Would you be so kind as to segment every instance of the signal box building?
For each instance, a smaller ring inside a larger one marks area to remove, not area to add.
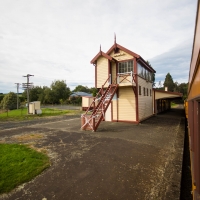
[[[91,61],[95,68],[95,87],[99,89],[99,92],[96,98],[95,102],[99,101],[98,102],[98,107],[97,105],[90,115],[87,111],[82,117],[82,129],[84,130],[91,129],[95,131],[99,124],[101,120],[120,122],[127,122],[138,123],[143,120],[153,115],[153,95],[154,95],[152,87],[155,75],[154,74],[156,71],[139,55],[131,51],[116,43],[116,40],[114,44],[105,54],[101,49],[97,54]]]

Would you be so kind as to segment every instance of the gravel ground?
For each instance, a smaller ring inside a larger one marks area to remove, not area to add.
[[[97,132],[80,131],[80,116],[71,116],[55,117],[30,121],[6,123],[0,123],[0,143],[21,143],[26,144],[33,148],[47,153],[51,161],[51,167],[31,181],[20,186],[7,194],[0,195],[0,199],[16,199],[20,200],[45,199],[67,199],[71,200],[80,199],[112,199],[119,200],[123,199],[132,200],[148,200],[153,199],[160,200],[171,199],[175,200],[180,198],[180,187],[182,168],[182,162],[184,138],[184,126],[183,109],[178,108],[151,118],[138,125],[127,123],[102,122],[99,127]]]

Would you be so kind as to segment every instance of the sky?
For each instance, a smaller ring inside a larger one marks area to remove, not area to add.
[[[138,1],[134,0],[116,0],[114,1],[102,0],[16,0],[0,0],[0,93],[16,92],[16,83],[26,83],[26,75],[31,73],[30,81],[36,86],[49,86],[54,80],[65,80],[68,87],[72,90],[78,85],[94,87],[94,67],[90,62],[99,51],[101,45],[102,51],[107,52],[110,47],[114,44],[114,34],[116,34],[116,40],[118,44],[138,54],[146,60],[150,62],[152,67],[156,70],[156,83],[160,82],[163,83],[167,73],[170,73],[174,81],[179,83],[188,82],[189,69],[192,49],[197,2],[196,0],[167,0],[163,1],[157,0],[142,0]],[[23,92],[22,86],[18,92]]]

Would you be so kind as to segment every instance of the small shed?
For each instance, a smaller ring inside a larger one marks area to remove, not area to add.
[[[90,96],[83,96],[82,99],[82,110],[85,111],[88,109],[93,102],[94,101],[94,97]],[[92,108],[95,106],[97,106],[98,102],[99,101],[95,101],[93,105],[92,104]]]
[[[42,114],[42,111],[40,105],[40,101],[33,101],[35,102],[30,102],[29,105],[29,114]]]

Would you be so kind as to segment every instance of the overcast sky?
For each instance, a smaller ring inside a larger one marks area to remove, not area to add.
[[[114,0],[43,0],[0,0],[0,92],[6,93],[11,91],[16,92],[16,87],[15,83],[25,83],[27,79],[21,76],[28,74],[35,75],[29,79],[36,86],[49,86],[55,80],[66,80],[67,85],[72,89],[79,84],[90,87],[94,87],[94,66],[90,64],[91,59],[99,52],[100,43],[102,51],[106,52],[114,43],[114,33],[116,33],[117,43],[142,56],[145,60],[149,60],[152,66],[156,71],[156,82],[160,81],[164,82],[165,77],[168,72],[172,75],[173,80],[180,83],[188,81],[188,72],[190,63],[195,21],[197,0],[167,0],[163,1],[159,0]]]

